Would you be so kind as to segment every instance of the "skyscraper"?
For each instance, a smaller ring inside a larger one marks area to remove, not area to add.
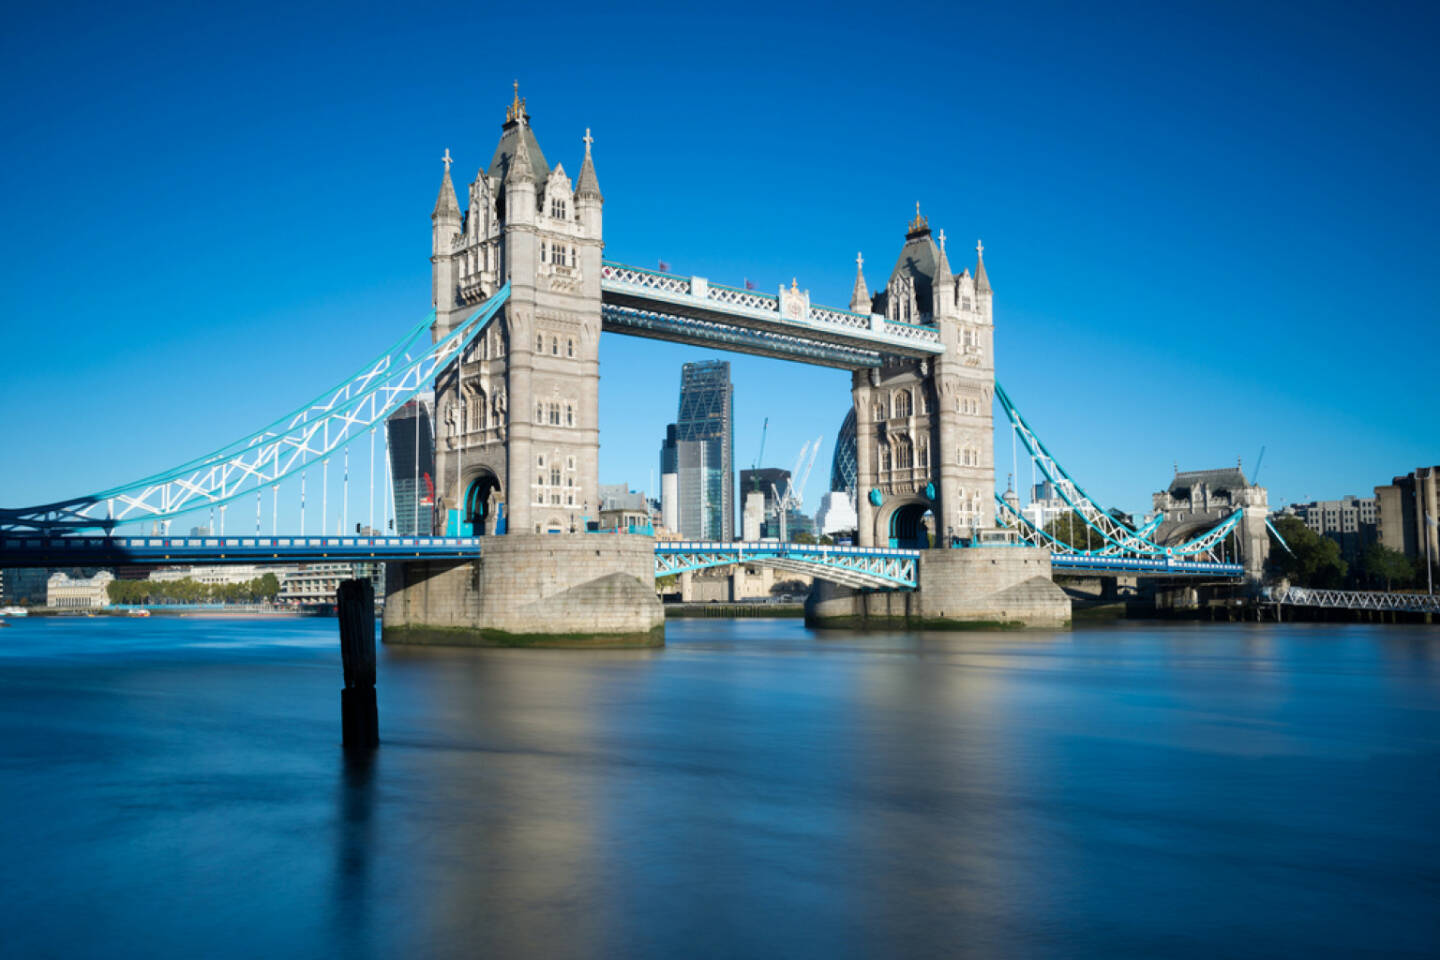
[[[667,436],[661,450],[662,508],[667,524],[688,539],[733,540],[735,516],[734,495],[732,415],[733,390],[726,360],[683,364],[677,422],[667,427]]]
[[[431,413],[433,405],[433,394],[421,393],[395,410],[387,420],[386,426],[393,494],[395,534],[403,536],[430,535],[432,531],[434,500],[434,454]]]

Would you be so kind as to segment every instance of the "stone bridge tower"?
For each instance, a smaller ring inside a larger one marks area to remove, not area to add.
[[[869,295],[859,260],[850,309],[856,313],[881,313],[891,322],[937,327],[946,351],[934,360],[892,360],[880,368],[855,371],[852,390],[856,420],[857,492],[860,542],[864,545],[926,546],[925,514],[938,546],[948,537],[971,538],[994,525],[994,472],[992,407],[994,378],[992,293],[978,242],[975,274],[966,268],[957,277],[950,268],[943,230],[935,239],[918,206],[886,288]]]
[[[508,303],[460,359],[436,377],[437,532],[453,510],[478,533],[494,533],[501,516],[509,534],[583,531],[583,520],[598,508],[598,352],[601,316],[602,199],[591,155],[592,140],[587,129],[579,175],[574,184],[559,163],[552,170],[536,138],[518,85],[492,158],[468,186],[468,205],[462,213],[451,178],[449,150],[432,220],[433,337],[443,338],[507,281],[511,284]]]

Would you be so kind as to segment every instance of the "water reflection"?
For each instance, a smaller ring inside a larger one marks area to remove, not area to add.
[[[566,956],[1179,956],[1423,954],[1440,942],[1431,904],[1440,887],[1440,842],[1433,828],[1440,743],[1433,631],[1424,628],[1126,624],[1061,634],[811,633],[795,622],[672,622],[666,650],[611,653],[384,648],[380,665],[381,751],[348,759],[338,747],[340,673],[333,621],[254,626],[90,622],[19,627],[0,638],[0,820],[9,826],[0,865],[0,921],[10,955],[107,955],[120,942],[145,955]]]

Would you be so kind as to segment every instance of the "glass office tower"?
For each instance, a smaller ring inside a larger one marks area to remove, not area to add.
[[[674,489],[675,503],[666,510],[667,522],[672,515],[679,534],[689,539],[733,540],[735,518],[732,417],[733,388],[730,382],[730,367],[727,361],[707,361],[683,365],[677,422],[669,426],[661,454],[662,494],[667,488],[666,474],[676,477],[668,486]]]

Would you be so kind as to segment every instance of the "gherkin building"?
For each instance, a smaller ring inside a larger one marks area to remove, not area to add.
[[[834,450],[831,469],[830,490],[847,492],[854,496],[857,484],[856,423],[856,415],[853,405],[848,412],[840,429]]]

